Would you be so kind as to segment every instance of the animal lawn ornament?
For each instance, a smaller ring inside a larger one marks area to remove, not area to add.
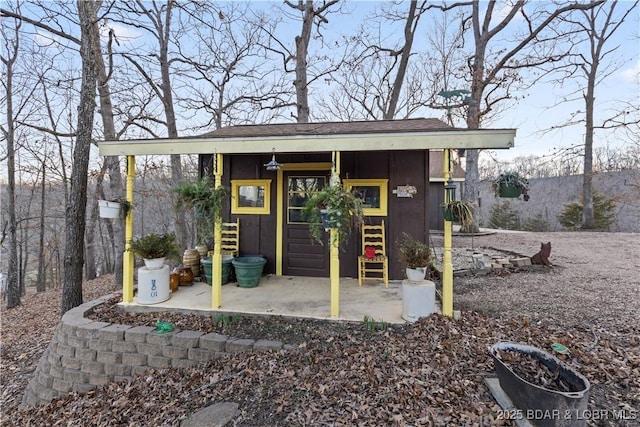
[[[542,242],[540,251],[531,257],[531,263],[535,265],[535,264],[540,265],[550,266],[552,265],[548,259],[550,255],[551,251],[551,243],[547,242],[546,244]]]

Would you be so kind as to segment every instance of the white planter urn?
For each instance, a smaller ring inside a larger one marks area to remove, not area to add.
[[[164,256],[163,258],[159,258],[151,259],[143,258],[144,263],[147,270],[155,270],[160,269],[164,266],[165,260]]]
[[[428,267],[408,268],[407,266],[406,271],[406,275],[408,280],[412,282],[420,282],[425,280],[426,274]]]
[[[428,280],[424,280],[417,282],[413,282],[409,280],[403,280],[402,285],[402,293],[403,307],[402,318],[407,321],[414,322],[422,317],[426,317],[436,312],[435,289],[435,283]]]

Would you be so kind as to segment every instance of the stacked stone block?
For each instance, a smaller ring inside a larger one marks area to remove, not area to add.
[[[181,368],[192,367],[225,354],[284,348],[280,341],[238,339],[215,333],[205,334],[201,332],[176,330],[163,334],[156,333],[154,327],[121,325],[93,321],[84,317],[94,308],[110,299],[111,295],[82,305],[68,311],[57,326],[52,340],[43,354],[27,387],[22,402],[23,407],[46,403],[71,392],[85,393],[93,388],[117,381],[125,381],[150,369],[159,369],[172,367]]]

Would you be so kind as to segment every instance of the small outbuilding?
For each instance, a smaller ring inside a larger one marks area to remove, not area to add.
[[[200,136],[169,139],[106,141],[99,143],[100,155],[128,155],[131,174],[135,155],[199,154],[202,175],[214,175],[218,183],[231,188],[231,204],[222,215],[224,221],[241,221],[240,254],[263,255],[267,260],[264,273],[297,276],[332,277],[332,286],[338,277],[357,277],[357,258],[361,253],[359,236],[356,231],[339,249],[313,242],[301,213],[304,200],[313,192],[328,184],[330,176],[339,176],[344,187],[356,189],[364,200],[366,223],[379,225],[384,219],[390,279],[404,279],[404,271],[396,260],[396,242],[404,231],[424,242],[429,242],[429,231],[434,213],[440,209],[433,204],[442,197],[430,197],[430,150],[440,150],[439,158],[448,179],[451,171],[449,149],[504,149],[514,146],[515,129],[460,129],[451,127],[439,119],[423,118],[402,120],[248,125],[226,127]],[[218,308],[221,303],[214,287],[211,308]],[[132,285],[125,285],[124,299],[132,298]],[[133,275],[131,264],[125,266],[125,280]],[[339,263],[332,262],[332,257],[339,257]],[[267,167],[273,160],[276,167]]]

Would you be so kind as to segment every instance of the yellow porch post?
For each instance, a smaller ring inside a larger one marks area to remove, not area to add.
[[[442,281],[443,285],[442,300],[442,311],[443,315],[451,317],[453,314],[453,271],[451,251],[452,243],[452,222],[445,219],[444,224],[444,246],[443,269],[443,277]],[[447,183],[450,177],[450,150],[445,148],[443,155],[443,159],[444,182]],[[445,190],[445,202],[450,201],[450,192]]]
[[[332,228],[330,232],[330,272],[331,294],[331,317],[339,317],[339,278],[340,266],[339,255],[338,230]],[[339,185],[340,163],[340,152],[335,150],[332,154],[332,177],[330,185],[336,184]]]
[[[123,303],[133,303],[134,273],[134,254],[129,251],[131,245],[131,241],[133,237],[133,210],[130,209],[125,219],[125,251],[123,255]],[[135,171],[135,156],[131,155],[127,157],[126,193],[126,200],[133,205],[133,191]]]
[[[220,308],[222,304],[222,266],[221,243],[221,218],[216,217],[214,220],[214,249],[212,259],[212,308],[215,309]],[[222,185],[222,167],[223,155],[216,153],[214,159],[214,163],[213,168],[216,188]]]
[[[276,266],[276,276],[282,276],[283,270],[283,235],[284,195],[283,183],[284,175],[282,169],[277,169],[276,192]]]

